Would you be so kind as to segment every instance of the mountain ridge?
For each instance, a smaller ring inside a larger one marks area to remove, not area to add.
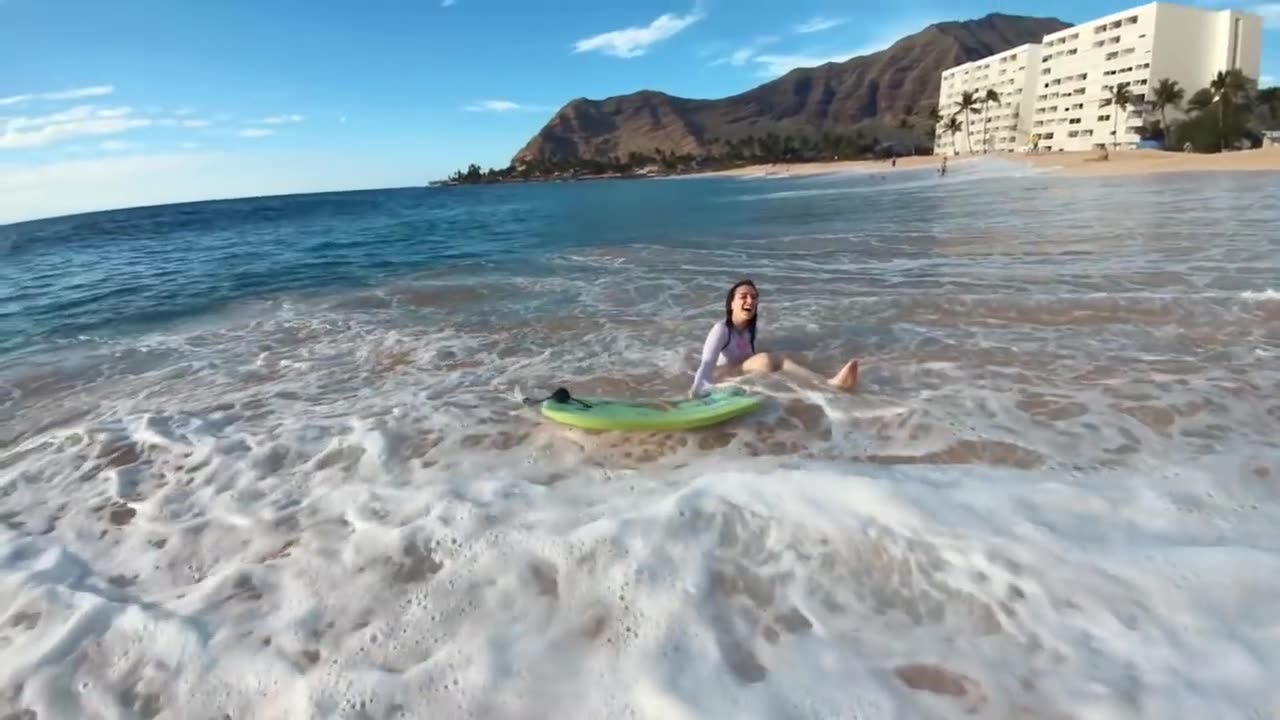
[[[925,109],[936,104],[941,73],[944,69],[1042,39],[1043,35],[1071,26],[1058,18],[990,13],[977,19],[936,22],[900,39],[880,51],[806,68],[797,68],[753,88],[721,98],[687,98],[648,88],[598,99],[578,97],[567,102],[511,159],[514,167],[542,160],[607,160],[635,154],[706,154],[728,142],[765,134],[816,137],[825,133],[866,132],[886,142],[932,146],[932,124],[919,122]]]

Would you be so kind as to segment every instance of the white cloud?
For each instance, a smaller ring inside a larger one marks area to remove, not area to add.
[[[471,104],[464,106],[464,110],[470,112],[486,112],[501,113],[519,111],[534,112],[547,110],[545,106],[527,105],[507,100],[488,100],[480,102]]]
[[[43,116],[28,117],[22,116],[8,119],[0,133],[0,149],[26,149],[46,146],[72,137],[110,135],[152,125],[151,119],[133,115],[132,109],[127,107],[101,108],[91,105],[79,105],[63,111]]]
[[[884,50],[905,36],[917,32],[922,28],[932,24],[936,20],[920,18],[915,20],[900,23],[892,27],[881,28],[875,38],[858,47],[837,53],[813,50],[794,54],[768,54],[756,55],[751,59],[759,66],[757,75],[764,78],[775,78],[797,68],[814,67],[830,62],[843,62],[852,58],[871,54]]]
[[[725,56],[720,57],[711,63],[712,66],[727,64],[740,67],[745,65],[765,47],[776,42],[778,38],[770,36],[757,37],[749,44]]]
[[[270,145],[253,143],[240,146],[240,151],[182,150],[65,156],[50,162],[29,161],[7,163],[0,159],[0,224],[87,211],[224,198],[266,196],[279,194],[394,187],[421,186],[431,150],[406,147],[399,153],[372,156],[363,152],[339,153],[313,148],[296,152],[269,150]],[[425,174],[428,178],[436,172],[429,169]]]
[[[180,121],[180,125],[185,128],[200,128],[207,127],[212,124],[210,120],[204,119],[197,118],[193,119],[187,119]]]
[[[795,69],[813,67],[825,64],[829,62],[843,62],[859,53],[840,53],[832,55],[782,54],[768,54],[756,56],[751,59],[760,65],[759,76],[770,78],[780,76]]]
[[[103,96],[111,94],[114,90],[113,86],[105,85],[101,86],[93,86],[59,91],[40,93],[24,94],[0,98],[0,106],[5,106],[25,103],[34,100],[52,101],[78,99]]]
[[[477,112],[485,111],[492,112],[505,112],[520,109],[521,106],[517,103],[503,100],[491,100],[469,105],[464,108],[468,111]]]
[[[195,113],[195,108],[188,106],[182,106],[175,110],[174,113],[175,115],[182,116],[191,115]]]
[[[299,114],[282,114],[263,118],[261,122],[268,124],[290,124],[302,122],[306,118]]]
[[[1263,26],[1267,29],[1280,29],[1280,2],[1272,2],[1256,5],[1249,9],[1249,11],[1263,17]]]
[[[132,149],[140,147],[139,144],[127,141],[119,140],[107,140],[102,142],[99,146],[101,150],[111,152]]]
[[[699,10],[682,16],[670,13],[663,14],[644,27],[630,27],[601,34],[579,40],[574,44],[574,53],[594,51],[620,58],[634,58],[645,54],[651,46],[674,36],[704,17]]]
[[[245,138],[259,138],[274,135],[276,131],[274,129],[266,128],[247,128],[240,131],[238,136]]]
[[[149,155],[126,154],[86,159],[75,159],[40,165],[0,165],[0,223],[94,210],[193,199],[192,179],[202,177],[201,167],[206,161],[201,156],[189,154]]]
[[[827,18],[819,16],[811,19],[795,27],[795,32],[803,34],[819,32],[827,30],[838,26],[847,22],[847,18]]]

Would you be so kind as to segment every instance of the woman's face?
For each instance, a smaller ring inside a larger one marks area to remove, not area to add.
[[[743,285],[735,289],[731,302],[732,317],[735,323],[742,323],[749,322],[755,315],[758,304],[758,291],[750,285]]]

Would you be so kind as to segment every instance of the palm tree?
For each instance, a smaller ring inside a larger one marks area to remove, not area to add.
[[[1250,89],[1250,81],[1239,68],[1234,68],[1227,71],[1219,71],[1209,83],[1209,89],[1213,100],[1218,106],[1218,111],[1220,142],[1220,150],[1225,150],[1226,131],[1225,126],[1225,112],[1228,107],[1234,107],[1240,104],[1247,104],[1247,100]]]
[[[999,93],[993,88],[989,88],[983,97],[981,102],[984,122],[983,127],[983,146],[984,154],[988,151],[989,137],[987,131],[987,122],[988,118],[987,111],[987,107],[988,103],[994,103],[999,108],[1001,101]]]
[[[1266,129],[1275,129],[1277,125],[1280,125],[1280,87],[1276,86],[1272,86],[1258,91],[1256,98],[1258,106],[1267,110],[1267,116],[1264,122]]]
[[[969,154],[972,154],[971,137],[969,129],[969,120],[970,112],[977,109],[980,103],[973,91],[966,90],[962,93],[961,97],[956,103],[957,110],[953,113],[953,117],[958,114],[963,113],[965,117],[964,126]]]
[[[1184,99],[1185,91],[1176,81],[1168,78],[1162,78],[1157,84],[1150,97],[1150,104],[1161,116],[1161,125],[1167,140],[1169,128],[1165,113],[1166,107],[1178,108]]]
[[[952,115],[943,126],[943,130],[950,133],[952,142],[953,154],[958,156],[958,148],[954,137],[958,134],[962,127],[961,123],[955,115]]]
[[[1127,107],[1130,103],[1131,99],[1131,95],[1127,85],[1117,85],[1110,88],[1110,95],[1107,99],[1106,102],[1118,110],[1113,111],[1113,148],[1118,149],[1118,122],[1120,115]]]

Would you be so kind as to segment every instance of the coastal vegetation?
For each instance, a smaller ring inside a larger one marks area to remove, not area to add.
[[[554,180],[665,176],[721,170],[761,164],[822,162],[846,159],[868,159],[932,153],[932,147],[925,144],[893,142],[859,130],[851,133],[785,134],[771,132],[732,139],[707,138],[708,150],[696,153],[669,152],[657,147],[647,152],[631,152],[606,158],[552,157],[535,158],[505,167],[484,169],[474,163],[454,173],[443,184],[481,184]],[[895,127],[902,129],[927,126],[930,132],[937,117],[936,109],[931,109],[920,115],[903,115]]]
[[[1257,81],[1237,69],[1218,72],[1205,86],[1186,96],[1186,91],[1175,80],[1161,79],[1145,102],[1145,108],[1159,113],[1160,117],[1144,123],[1140,135],[1145,139],[1159,141],[1168,149],[1189,149],[1195,152],[1221,152],[1231,148],[1254,147],[1262,144],[1262,132],[1280,130],[1280,88],[1273,86],[1259,89]],[[1185,116],[1169,124],[1166,108],[1181,109]]]
[[[1166,78],[1159,80],[1141,103],[1131,103],[1128,88],[1120,87],[1112,91],[1118,96],[1123,96],[1125,103],[1115,102],[1117,106],[1133,105],[1143,113],[1154,112],[1158,117],[1146,118],[1138,133],[1142,139],[1157,142],[1168,149],[1210,153],[1243,147],[1255,147],[1261,144],[1263,132],[1280,130],[1280,87],[1259,88],[1256,81],[1237,69],[1219,72],[1203,87],[1190,94],[1177,81]],[[1181,116],[1170,123],[1167,115],[1170,109],[1180,111]]]

